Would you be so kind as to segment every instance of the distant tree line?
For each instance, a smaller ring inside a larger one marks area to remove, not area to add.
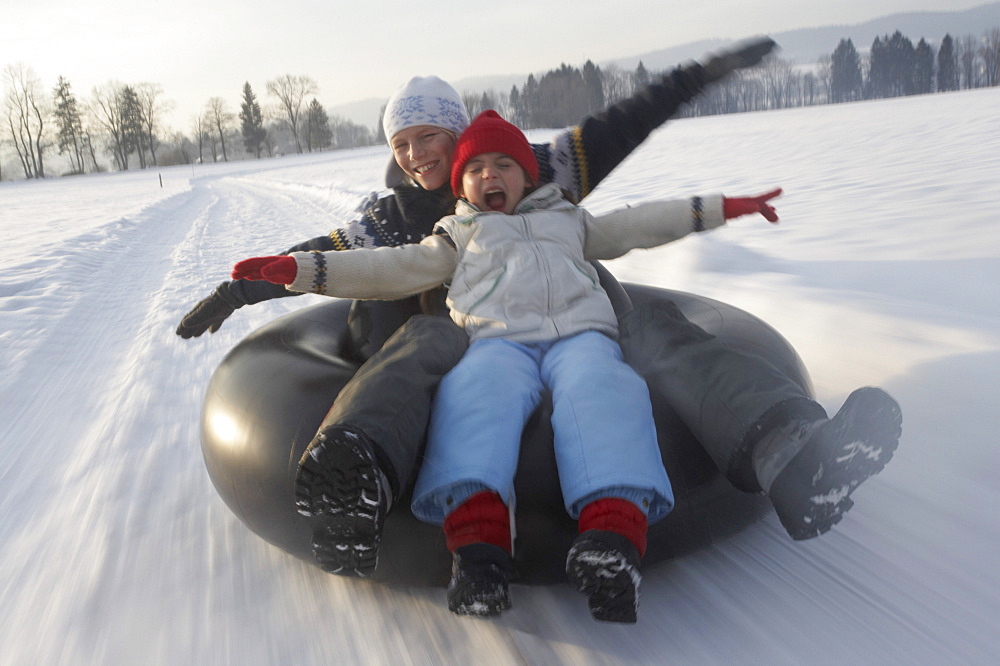
[[[915,45],[900,33],[876,37],[868,53],[862,57],[849,38],[841,40],[834,51],[814,65],[801,67],[790,61],[770,55],[759,67],[739,72],[708,90],[687,105],[681,115],[694,116],[765,110],[967,89],[1000,85],[1000,26],[986,31],[979,41],[970,36],[956,40],[946,34],[937,51],[923,38]],[[486,108],[495,108],[524,129],[568,126],[590,114],[633,94],[636,90],[664,72],[650,73],[641,61],[633,72],[614,67],[599,68],[588,60],[582,69],[563,65],[538,78],[531,74],[522,86],[513,86],[509,93],[499,94],[493,91],[463,97],[472,115]]]
[[[164,100],[161,87],[151,83],[126,84],[113,80],[94,89],[88,99],[79,100],[67,79],[60,77],[52,90],[46,89],[27,65],[8,65],[3,72],[4,97],[0,118],[0,180],[15,176],[4,171],[4,155],[14,155],[24,179],[43,178],[53,150],[70,162],[69,174],[249,158],[369,145],[384,142],[380,118],[375,131],[337,116],[330,117],[317,99],[318,85],[309,76],[285,75],[266,82],[265,91],[275,104],[264,110],[249,82],[244,83],[238,113],[221,97],[211,97],[193,119],[190,134],[167,129],[162,120],[173,104]],[[876,37],[867,53],[860,53],[850,39],[841,39],[833,53],[806,67],[771,55],[757,68],[741,71],[703,93],[685,107],[681,115],[693,116],[764,110],[1000,86],[1000,26],[986,30],[980,38],[945,35],[936,51],[923,37],[915,44],[899,32]],[[524,129],[567,126],[626,97],[664,72],[649,72],[641,62],[631,71],[613,65],[600,68],[589,60],[580,68],[563,64],[539,77],[530,74],[523,84],[504,92],[466,93],[463,97],[471,115],[493,107]],[[110,158],[108,167],[98,157]]]
[[[53,90],[47,90],[29,66],[19,63],[3,69],[4,99],[0,114],[0,180],[15,177],[31,179],[54,175],[45,171],[53,151],[69,160],[69,170],[60,175],[74,175],[111,169],[121,171],[136,168],[263,157],[291,151],[300,152],[370,145],[375,142],[375,133],[366,127],[335,116],[331,118],[315,96],[319,86],[308,76],[285,75],[266,82],[267,94],[276,101],[272,110],[263,110],[249,82],[244,84],[238,114],[223,97],[211,97],[192,121],[190,134],[168,130],[162,121],[173,104],[164,100],[161,86],[149,83],[127,84],[114,80],[93,89],[89,98],[80,100],[68,80],[60,76]],[[4,172],[4,155],[14,155],[20,170],[17,175]]]

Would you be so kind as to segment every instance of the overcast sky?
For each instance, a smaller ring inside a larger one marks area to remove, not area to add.
[[[389,94],[411,76],[435,74],[452,81],[481,74],[517,74],[548,70],[562,63],[580,65],[589,58],[597,63],[708,38],[734,39],[814,26],[853,24],[888,14],[911,11],[958,10],[988,4],[989,0],[711,0],[505,0],[490,2],[440,0],[407,3],[400,0],[283,0],[263,10],[248,0],[25,0],[7,3],[0,21],[0,67],[24,62],[50,90],[60,74],[68,79],[78,97],[87,98],[94,86],[113,80],[129,83],[151,82],[163,86],[163,99],[173,101],[176,107],[169,120],[175,129],[188,131],[191,119],[211,96],[222,97],[237,111],[243,83],[248,80],[262,102],[266,100],[265,81],[284,74],[308,75],[320,85],[319,99],[326,107]]]

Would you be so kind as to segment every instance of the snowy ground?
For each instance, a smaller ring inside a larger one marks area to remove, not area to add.
[[[457,618],[447,611],[441,589],[402,589],[328,576],[270,546],[243,527],[219,500],[203,467],[197,425],[204,387],[222,356],[252,329],[321,297],[306,296],[242,309],[216,335],[185,341],[172,334],[180,317],[226,275],[235,259],[278,250],[331,229],[376,185],[388,150],[378,148],[271,160],[0,185],[0,435],[0,664],[663,663],[996,663],[1000,656],[1000,469],[997,377],[1000,369],[1000,89],[868,103],[678,121],[659,132],[586,203],[597,212],[645,199],[718,191],[737,196],[784,186],[777,228],[755,219],[608,264],[620,279],[694,291],[753,311],[790,338],[810,368],[820,401],[833,411],[857,385],[882,385],[903,404],[904,436],[893,464],[854,495],[858,504],[837,530],[812,542],[792,543],[772,516],[725,543],[646,571],[639,624],[628,628],[591,622],[583,598],[566,586],[514,587],[514,610],[491,622]]]

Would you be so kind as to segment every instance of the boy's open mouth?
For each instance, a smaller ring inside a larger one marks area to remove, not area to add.
[[[484,202],[489,210],[502,211],[505,209],[506,199],[506,195],[502,190],[496,189],[486,191],[485,193]]]

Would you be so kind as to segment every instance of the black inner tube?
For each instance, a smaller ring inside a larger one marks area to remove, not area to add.
[[[214,374],[207,391],[202,416],[202,448],[208,472],[220,496],[243,523],[260,537],[297,557],[312,562],[310,523],[295,511],[292,488],[298,460],[340,390],[357,369],[356,346],[348,330],[349,301],[333,300],[285,315],[250,334],[227,355]],[[739,492],[726,480],[661,395],[651,392],[662,456],[676,496],[675,511],[650,528],[644,567],[682,555],[731,535],[756,521],[770,509],[766,497]],[[565,581],[565,555],[576,532],[575,522],[565,513],[558,485],[549,420],[551,405],[545,400],[525,428],[516,482],[517,501],[516,582],[544,584]],[[764,356],[812,393],[807,373],[794,349],[771,327],[746,312],[720,302],[686,293],[614,282],[607,287],[618,310],[665,299],[676,303],[687,318],[735,347]],[[418,522],[409,511],[410,496],[400,497],[386,520],[375,580],[402,584],[445,585],[449,577],[450,560],[439,528]]]

